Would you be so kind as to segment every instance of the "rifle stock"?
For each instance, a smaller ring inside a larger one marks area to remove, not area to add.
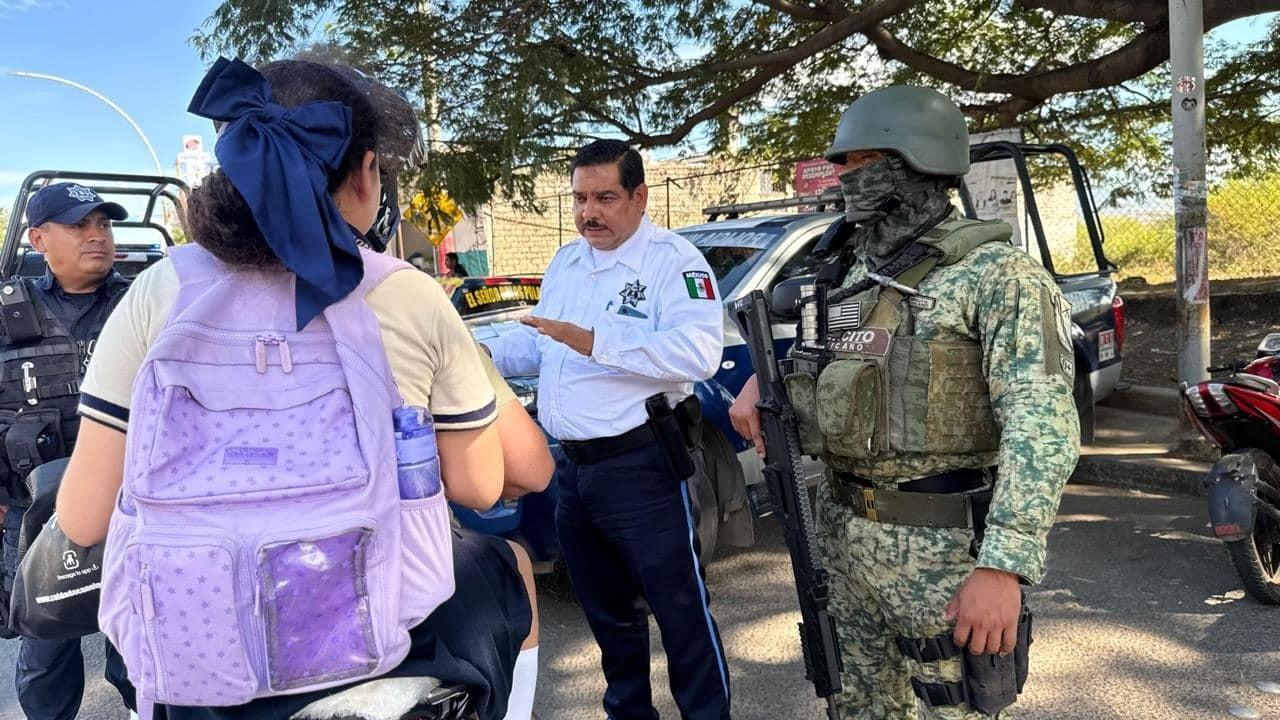
[[[829,719],[838,720],[834,697],[841,690],[840,674],[842,667],[834,622],[827,610],[829,583],[817,549],[807,488],[801,469],[801,454],[797,420],[786,392],[775,351],[766,298],[762,291],[756,290],[733,304],[732,313],[746,341],[760,391],[759,407],[766,452],[763,474],[777,514],[782,522],[794,574],[802,620],[799,629],[807,679],[813,683],[817,696],[827,700]]]

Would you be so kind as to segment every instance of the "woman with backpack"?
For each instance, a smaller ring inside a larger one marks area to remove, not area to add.
[[[528,718],[536,670],[536,623],[528,556],[499,539],[449,530],[445,498],[476,509],[489,508],[504,490],[503,460],[493,393],[469,333],[435,280],[357,245],[388,207],[383,188],[411,155],[418,133],[413,109],[391,91],[347,67],[299,60],[268,63],[259,70],[221,58],[207,74],[188,109],[223,124],[216,151],[221,167],[191,193],[188,215],[192,240],[140,276],[106,325],[82,388],[83,429],[58,495],[58,523],[69,538],[85,546],[106,540],[100,623],[125,659],[143,719],[281,718],[352,684],[380,676],[431,676],[471,690],[481,719]],[[397,442],[429,450],[402,457],[397,481]],[[416,405],[435,421],[423,424]]]

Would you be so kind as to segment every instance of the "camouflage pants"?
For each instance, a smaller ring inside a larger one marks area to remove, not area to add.
[[[959,681],[962,661],[959,657],[930,663],[915,663],[904,656],[894,643],[898,634],[916,638],[936,636],[951,630],[951,624],[943,620],[945,609],[975,565],[969,551],[973,531],[960,528],[927,528],[885,524],[866,520],[834,501],[826,481],[819,486],[816,514],[818,543],[831,578],[830,610],[837,627],[843,663],[842,690],[837,702],[841,720],[975,720],[988,717],[963,705],[931,708],[918,705],[910,683],[912,675],[927,683]],[[1010,716],[1007,711],[998,716],[1007,720]]]

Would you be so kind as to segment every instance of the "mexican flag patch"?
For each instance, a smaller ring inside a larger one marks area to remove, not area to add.
[[[715,299],[715,290],[712,277],[710,273],[701,271],[688,271],[683,273],[689,295],[693,299]]]

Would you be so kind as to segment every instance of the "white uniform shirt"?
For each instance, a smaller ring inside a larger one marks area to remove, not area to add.
[[[569,322],[595,331],[593,350],[589,358],[525,325],[517,331],[485,342],[503,376],[539,374],[538,409],[539,422],[550,435],[561,440],[581,440],[617,436],[646,422],[645,398],[662,391],[674,402],[692,393],[692,383],[712,377],[720,364],[723,347],[724,311],[713,273],[699,251],[683,237],[655,225],[645,216],[636,232],[613,252],[594,251],[582,237],[558,251],[544,274],[540,301],[533,311],[536,316]]]

